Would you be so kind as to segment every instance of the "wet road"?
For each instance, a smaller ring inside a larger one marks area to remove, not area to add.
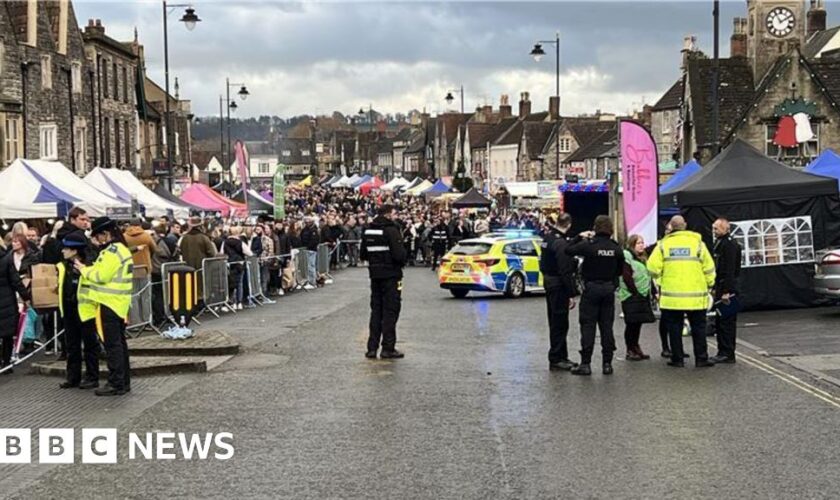
[[[287,302],[231,319],[205,323],[206,328],[223,328],[246,340],[243,354],[119,426],[121,434],[131,431],[234,432],[236,455],[230,462],[128,461],[108,466],[74,465],[55,468],[15,495],[20,498],[72,497],[411,498],[835,498],[840,490],[840,405],[830,396],[820,399],[806,387],[744,362],[704,370],[667,368],[659,358],[641,363],[616,362],[615,376],[601,376],[599,353],[593,363],[597,374],[585,379],[547,371],[547,336],[543,297],[509,300],[493,296],[456,301],[437,288],[433,273],[420,269],[407,272],[399,346],[408,356],[397,362],[364,360],[367,316],[366,271],[343,271],[330,289],[288,301],[328,301],[331,314],[312,313],[310,321],[282,327]],[[658,337],[653,326],[643,332],[643,348],[658,355]],[[573,312],[570,352],[578,347],[577,312]],[[624,351],[619,323],[618,346]]]

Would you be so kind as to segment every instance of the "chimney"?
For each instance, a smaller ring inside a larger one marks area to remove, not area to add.
[[[499,114],[501,119],[512,117],[512,108],[509,104],[509,96],[506,94],[502,94],[500,100]]]
[[[522,119],[531,114],[531,103],[529,99],[529,92],[523,92],[520,94],[519,111],[519,118]]]
[[[492,114],[493,114],[492,107],[491,105],[486,105],[481,108],[481,113],[484,117],[484,122],[489,123],[491,122],[493,117]]]
[[[730,40],[730,58],[741,57],[747,57],[748,52],[747,47],[748,38],[747,37],[747,19],[745,18],[736,17],[734,20],[733,33]]]
[[[551,96],[549,99],[549,109],[548,107],[549,112],[550,120],[555,121],[559,118],[560,100],[559,96]]]
[[[687,68],[688,59],[696,52],[696,47],[697,37],[694,35],[688,35],[684,37],[684,43],[683,48],[681,51],[682,57],[682,61],[681,70],[685,71]]]
[[[824,0],[811,0],[811,7],[807,14],[807,39],[809,39],[818,32],[826,30],[827,24],[827,15],[824,4]]]
[[[89,19],[87,27],[85,29],[85,34],[91,35],[95,35],[104,36],[105,32],[105,28],[103,27],[100,19]]]

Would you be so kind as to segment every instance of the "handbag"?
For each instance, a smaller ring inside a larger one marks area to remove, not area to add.
[[[622,310],[626,324],[627,323],[646,324],[655,322],[656,321],[649,298],[643,296],[638,294],[634,294],[621,303]]]

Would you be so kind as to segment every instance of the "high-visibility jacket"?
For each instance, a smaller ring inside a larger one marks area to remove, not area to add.
[[[81,273],[81,280],[79,290],[79,312],[81,321],[85,321],[95,318],[98,306],[106,306],[120,317],[127,318],[130,306],[133,286],[133,261],[131,253],[124,244],[111,242],[101,253],[93,265],[85,267]]]
[[[666,236],[660,241],[648,260],[647,267],[651,275],[661,288],[660,303],[661,310],[706,310],[709,305],[709,290],[715,282],[715,266],[714,261],[700,234],[689,231],[678,231]]]

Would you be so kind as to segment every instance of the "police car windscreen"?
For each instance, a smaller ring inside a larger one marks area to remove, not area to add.
[[[489,252],[491,248],[491,245],[486,243],[466,243],[459,244],[454,247],[451,253],[457,255],[479,255],[484,254]]]

